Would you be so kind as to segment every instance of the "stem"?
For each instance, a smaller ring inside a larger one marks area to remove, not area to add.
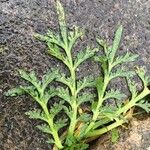
[[[47,104],[42,103],[40,104],[43,109],[44,113],[45,113],[47,118],[47,122],[52,132],[53,137],[56,145],[59,149],[63,149],[63,147],[60,139],[57,131],[55,130],[53,120],[50,116],[48,109],[46,105]]]
[[[76,86],[76,75],[74,66],[73,61],[71,54],[71,50],[67,45],[65,51],[69,60],[70,64],[68,68],[70,72],[71,77],[73,82],[72,88],[69,90],[71,90],[72,98],[72,105],[71,105],[73,113],[72,111],[72,117],[70,118],[71,120],[70,125],[68,130],[69,134],[69,135],[73,135],[75,128],[77,120],[77,107],[78,109],[77,102],[77,98],[76,100],[77,96],[76,91],[77,91]]]
[[[97,136],[101,135],[113,129],[114,128],[115,128],[123,124],[124,122],[125,124],[125,120],[119,120],[114,123],[108,126],[101,129],[98,129],[93,131],[86,134],[86,138],[90,137]]]

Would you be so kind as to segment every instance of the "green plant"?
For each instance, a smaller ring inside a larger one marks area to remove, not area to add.
[[[47,43],[49,54],[60,60],[65,64],[69,71],[69,75],[62,73],[56,69],[53,69],[43,76],[41,81],[38,80],[34,72],[28,73],[19,69],[20,76],[29,82],[30,86],[21,86],[8,91],[5,95],[10,96],[15,96],[27,93],[39,104],[42,109],[36,109],[25,113],[31,118],[43,120],[44,124],[36,126],[45,133],[52,135],[48,142],[54,144],[54,148],[69,150],[82,150],[87,149],[88,145],[86,143],[111,130],[121,125],[127,121],[131,115],[129,110],[135,106],[138,106],[144,109],[148,112],[150,111],[150,104],[144,99],[150,92],[148,88],[149,78],[145,74],[145,69],[137,67],[135,71],[127,71],[125,67],[118,67],[118,65],[137,60],[135,59],[139,56],[127,53],[123,56],[116,56],[117,48],[118,50],[122,32],[122,25],[117,29],[113,43],[110,47],[106,41],[97,38],[97,41],[103,49],[104,55],[100,56],[95,56],[96,61],[100,62],[103,75],[95,79],[92,77],[85,77],[81,80],[77,80],[76,71],[79,65],[90,57],[93,57],[98,50],[97,48],[92,49],[88,47],[86,50],[78,53],[74,60],[72,56],[72,49],[78,38],[83,37],[83,31],[76,27],[75,26],[73,31],[68,31],[68,29],[65,20],[64,10],[59,0],[56,0],[56,6],[59,22],[60,30],[60,34],[55,34],[50,30],[45,36],[37,34],[36,37]],[[126,79],[131,95],[124,104],[123,99],[127,98],[122,92],[116,89],[108,89],[108,85],[110,81],[118,77],[123,77]],[[139,93],[136,89],[136,85],[132,78],[136,73],[143,83],[143,88]],[[55,88],[51,86],[50,89],[48,85],[54,80],[63,83],[65,86]],[[60,101],[49,107],[47,102],[55,96],[59,97]],[[103,103],[108,99],[116,100],[116,106],[108,106]],[[97,91],[97,96],[83,89],[89,87],[95,87]],[[87,110],[83,110],[83,105],[88,102],[84,107],[86,106]],[[67,115],[61,115],[61,113],[65,114]],[[113,138],[114,141],[117,140]]]

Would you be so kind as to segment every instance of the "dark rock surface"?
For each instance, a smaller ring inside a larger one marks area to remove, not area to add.
[[[54,0],[0,0],[0,78],[1,82],[0,87],[0,150],[46,150],[52,148],[47,144],[45,144],[46,137],[34,127],[39,123],[29,119],[23,114],[29,109],[35,108],[35,104],[31,101],[29,97],[25,96],[14,98],[7,98],[3,96],[3,92],[15,86],[19,83],[22,83],[18,77],[16,72],[18,68],[21,68],[29,71],[34,70],[38,73],[39,77],[43,75],[47,70],[53,66],[63,68],[62,64],[47,54],[46,47],[44,44],[34,38],[33,36],[36,32],[44,34],[49,28],[53,29],[54,31],[58,31],[58,24],[54,6]],[[96,43],[94,38],[98,35],[107,39],[111,42],[116,28],[120,24],[122,24],[124,28],[124,32],[119,53],[121,54],[127,51],[131,51],[132,53],[139,54],[140,58],[136,62],[129,65],[129,67],[136,65],[145,66],[150,74],[150,16],[149,18],[150,10],[150,0],[73,0],[62,0],[67,16],[67,21],[70,26],[76,24],[86,29],[86,34],[83,40],[76,45],[74,54],[87,45],[92,45],[93,47]],[[96,76],[99,72],[97,64],[90,60],[83,64],[78,73],[79,78],[94,73]],[[119,85],[124,86],[123,82],[119,82]]]

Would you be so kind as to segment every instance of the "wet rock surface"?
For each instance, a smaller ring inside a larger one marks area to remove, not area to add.
[[[52,148],[45,142],[48,137],[34,127],[40,122],[28,119],[24,114],[28,109],[33,109],[34,107],[38,107],[35,103],[31,101],[30,97],[24,96],[13,98],[6,98],[2,94],[10,88],[23,83],[17,76],[17,69],[20,68],[30,71],[35,70],[40,78],[51,66],[56,66],[63,70],[64,66],[58,61],[47,54],[46,48],[45,44],[34,38],[34,33],[40,33],[44,34],[49,28],[55,31],[58,31],[58,24],[54,6],[54,0],[0,0],[0,83],[0,150],[46,150]],[[95,38],[98,35],[106,39],[111,42],[113,38],[115,30],[119,24],[123,24],[124,30],[121,47],[120,46],[119,54],[129,51],[140,56],[136,63],[131,63],[128,67],[132,67],[135,65],[143,66],[147,67],[148,73],[150,73],[150,16],[149,18],[150,10],[150,0],[72,0],[62,0],[67,16],[67,21],[70,27],[75,24],[86,29],[86,34],[82,41],[75,45],[74,56],[80,50],[89,45],[94,46],[96,45]],[[90,74],[98,75],[99,71],[98,65],[91,60],[89,60],[81,65],[77,73],[79,78],[81,78]],[[118,80],[118,82],[114,82],[113,84],[122,88],[127,93],[126,87],[124,87],[124,82]]]

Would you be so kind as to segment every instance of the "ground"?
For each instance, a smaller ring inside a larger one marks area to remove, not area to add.
[[[31,101],[30,97],[24,96],[13,98],[8,98],[3,95],[4,92],[11,88],[23,83],[17,75],[17,69],[20,68],[30,71],[35,70],[40,78],[50,67],[55,66],[64,69],[62,64],[47,54],[46,48],[45,44],[34,38],[34,33],[40,33],[44,34],[49,28],[55,31],[58,31],[58,24],[54,6],[54,0],[1,0],[0,3],[0,150],[43,150],[52,149],[49,145],[45,143],[46,135],[44,135],[33,126],[36,126],[39,122],[28,119],[23,113],[30,109],[37,107],[35,103]],[[122,39],[122,43],[120,47],[119,54],[129,51],[139,55],[139,58],[136,63],[132,63],[127,67],[131,68],[136,65],[143,66],[147,68],[149,75],[150,71],[150,19],[149,15],[150,11],[150,0],[75,0],[62,0],[67,16],[67,21],[70,28],[75,24],[85,29],[86,31],[84,38],[75,46],[74,55],[80,50],[88,45],[92,46],[96,46],[95,37],[100,36],[111,42],[115,31],[118,25],[122,24],[124,28],[124,31]],[[78,72],[78,78],[81,78],[90,74],[98,75],[99,71],[99,66],[91,60],[89,60],[82,65]],[[123,81],[118,80],[112,84],[121,87],[125,93],[128,93]],[[144,150],[150,146],[150,142],[142,142],[137,150]],[[150,130],[147,130],[145,135],[140,135],[146,138],[145,140],[148,141]],[[135,130],[134,128],[131,128],[131,133]],[[136,123],[143,124],[143,121]],[[112,147],[107,147],[108,150]],[[131,136],[128,138],[132,138],[132,134]],[[147,120],[148,124],[149,120]]]

